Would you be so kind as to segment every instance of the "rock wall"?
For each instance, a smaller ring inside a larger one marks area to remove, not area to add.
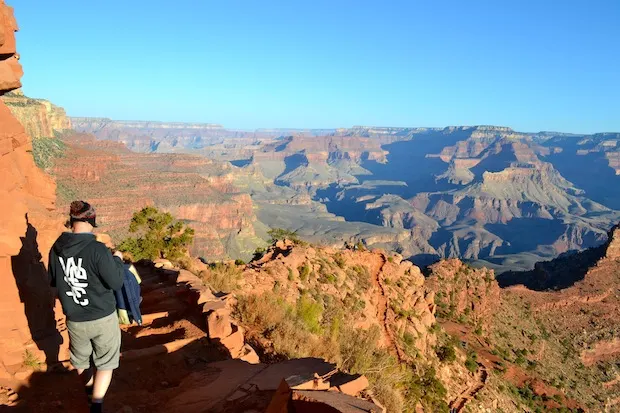
[[[150,204],[173,214],[176,218],[186,220],[195,231],[194,243],[190,251],[193,256],[212,258],[223,258],[235,252],[235,258],[249,259],[261,241],[254,232],[255,214],[250,196],[239,192],[233,182],[232,166],[195,155],[169,154],[141,154],[129,151],[122,143],[95,140],[94,136],[86,134],[68,133],[62,138],[67,147],[64,156],[56,160],[54,171],[60,187],[59,204],[64,207],[75,197],[87,199],[96,207],[101,219],[101,229],[111,235],[117,242],[128,235],[129,223],[134,212]]]
[[[0,208],[3,222],[0,228],[0,335],[0,381],[13,380],[15,373],[23,373],[23,362],[26,349],[41,361],[57,361],[61,338],[55,327],[60,314],[54,311],[54,303],[47,281],[45,268],[49,248],[62,230],[62,219],[55,211],[55,182],[34,165],[31,141],[25,130],[4,103],[0,101]],[[0,0],[0,95],[20,87],[21,69],[16,51],[14,33],[18,29],[11,9]]]
[[[71,128],[71,122],[63,108],[59,107],[44,99],[35,99],[24,96],[22,92],[18,90],[9,93],[1,98],[14,115],[26,129],[26,133],[32,138],[45,138],[54,137],[56,131],[63,131]]]

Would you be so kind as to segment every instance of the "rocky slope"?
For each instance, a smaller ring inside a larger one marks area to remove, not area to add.
[[[224,315],[244,327],[246,340],[256,349],[262,361],[312,356],[329,360],[350,373],[363,373],[369,378],[371,393],[391,411],[409,411],[442,412],[452,408],[458,411],[484,412],[491,411],[518,412],[565,407],[578,411],[587,402],[596,405],[598,386],[588,384],[598,379],[599,373],[595,368],[580,370],[579,376],[571,375],[564,381],[577,383],[572,387],[564,387],[553,382],[566,371],[557,364],[559,358],[569,367],[582,363],[577,353],[564,354],[561,334],[551,320],[543,317],[537,323],[528,312],[532,303],[511,290],[501,292],[492,270],[472,268],[455,259],[442,261],[432,266],[425,278],[418,268],[398,255],[380,250],[365,251],[319,247],[293,240],[276,242],[264,255],[246,266],[215,264],[194,268],[199,277],[215,289],[235,292],[236,302],[233,312]],[[607,357],[614,343],[608,344],[597,353]],[[403,368],[398,374],[392,369],[394,360]]]
[[[50,363],[57,362],[62,339],[56,328],[57,320],[61,320],[60,312],[55,312],[52,296],[46,281],[45,265],[47,261],[47,252],[62,229],[62,221],[55,208],[55,182],[35,165],[32,154],[31,140],[24,128],[12,114],[4,102],[0,101],[0,174],[0,208],[3,214],[3,223],[0,229],[0,304],[3,316],[0,325],[0,382],[4,383],[24,374],[23,368],[25,355],[30,354]],[[0,95],[20,87],[21,68],[17,60],[14,32],[18,29],[11,9],[0,0]]]

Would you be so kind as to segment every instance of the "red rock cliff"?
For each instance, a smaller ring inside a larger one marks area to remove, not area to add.
[[[0,342],[0,381],[13,380],[12,374],[23,370],[24,350],[29,350],[42,361],[44,356],[37,349],[44,350],[48,359],[57,358],[60,338],[56,330],[56,319],[52,297],[46,280],[45,267],[49,248],[62,229],[62,218],[55,213],[55,182],[35,166],[31,150],[31,141],[22,125],[13,116],[5,104],[0,101],[0,210],[2,214],[2,224],[0,228]],[[0,95],[21,86],[20,80],[22,72],[16,51],[14,33],[17,29],[12,8],[0,1]]]

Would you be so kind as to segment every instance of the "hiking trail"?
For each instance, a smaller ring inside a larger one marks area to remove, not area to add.
[[[122,334],[121,360],[119,369],[115,371],[113,380],[105,400],[105,409],[112,412],[127,411],[134,413],[149,413],[158,412],[162,405],[176,394],[181,381],[194,372],[204,370],[208,363],[230,358],[221,348],[207,340],[205,320],[198,307],[191,304],[190,291],[185,285],[177,282],[178,271],[157,269],[152,266],[136,266],[142,279],[142,303],[143,325],[121,326]],[[74,371],[64,372],[35,372],[26,386],[9,390],[17,393],[17,400],[11,407],[0,405],[0,411],[40,413],[54,411],[87,412],[88,408],[82,385]]]
[[[469,401],[475,397],[477,393],[481,391],[487,383],[489,375],[486,367],[482,363],[478,363],[478,368],[474,376],[474,382],[472,383],[451,402],[450,403],[449,407],[454,410],[455,413],[461,412]]]

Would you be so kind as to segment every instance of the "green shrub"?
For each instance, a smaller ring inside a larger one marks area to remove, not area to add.
[[[24,366],[26,366],[34,370],[39,370],[41,367],[43,363],[37,358],[35,354],[30,351],[31,350],[26,349],[24,352],[23,358],[23,362]]]
[[[32,152],[35,164],[40,168],[47,171],[53,167],[56,159],[64,156],[66,149],[66,144],[57,138],[32,138]]]
[[[159,211],[155,208],[149,206],[134,214],[130,224],[129,233],[139,233],[139,236],[127,238],[120,243],[119,250],[130,253],[134,260],[164,258],[175,262],[187,254],[188,248],[193,241],[194,230],[181,221],[177,221],[170,213]]]
[[[300,266],[298,270],[300,274],[300,279],[305,282],[306,281],[308,280],[308,277],[311,271],[311,269],[308,263],[305,263],[301,266]]]
[[[279,240],[288,240],[292,241],[295,245],[306,245],[306,243],[300,239],[296,231],[295,232],[288,230],[280,228],[274,228],[270,230],[269,229],[268,234],[271,238],[270,242],[272,243]]]
[[[254,252],[252,259],[252,261],[256,261],[262,259],[265,253],[266,253],[266,249],[262,247],[258,247]]]
[[[296,314],[303,324],[310,332],[315,333],[321,332],[321,319],[323,311],[323,307],[312,299],[306,294],[302,294],[298,300],[296,306]]]
[[[439,347],[436,351],[436,353],[440,361],[450,363],[455,361],[456,359],[456,351],[454,347],[454,346],[449,343]]]
[[[346,261],[342,253],[338,253],[334,256],[334,260],[336,264],[339,268],[344,269],[346,266]]]
[[[478,364],[476,360],[476,354],[471,352],[467,354],[467,357],[464,364],[467,369],[468,370],[472,373],[476,372],[478,368]]]

